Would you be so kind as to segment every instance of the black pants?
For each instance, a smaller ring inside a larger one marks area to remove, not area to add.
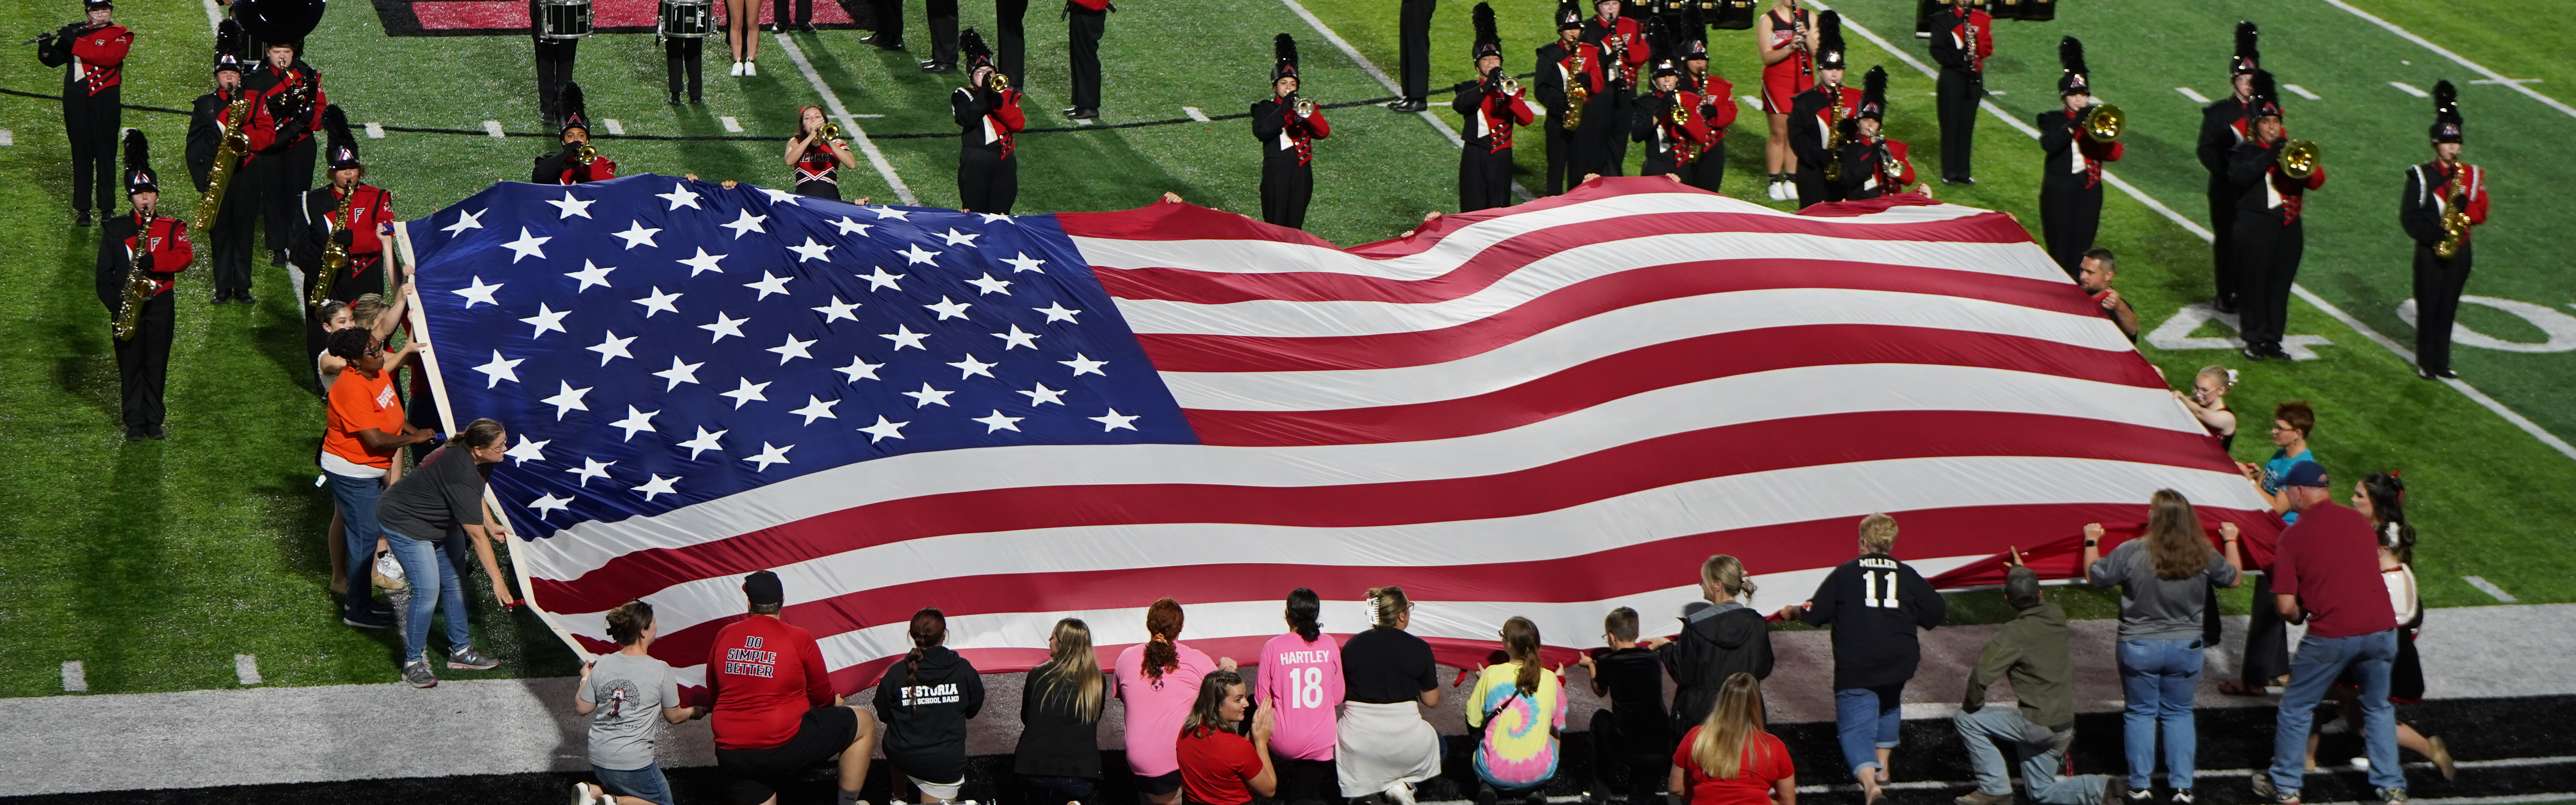
[[[2236,275],[2233,233],[2238,196],[2222,175],[2213,174],[2208,182],[2207,197],[2212,235],[2212,271],[2219,307],[2232,310],[2235,306],[2238,291]]]
[[[1425,98],[1428,82],[1431,21],[1436,7],[1436,0],[1401,0],[1399,32],[1399,94],[1406,100]]]
[[[837,183],[817,180],[800,182],[795,186],[795,192],[799,195],[840,201],[842,197]]]
[[[131,339],[113,342],[120,377],[122,420],[126,428],[157,428],[163,424],[166,412],[164,398],[169,353],[172,345],[175,320],[173,294],[164,292],[146,302],[139,317],[135,334]]]
[[[1810,167],[1800,164],[1791,175],[1797,192],[1798,203],[1801,208],[1815,204],[1843,200],[1825,180],[1821,168]]]
[[[1028,4],[1027,0],[997,0],[995,5],[996,21],[995,26],[994,57],[997,68],[1016,82],[1024,78],[1025,31],[1024,20]]]
[[[1496,151],[1470,145],[1463,148],[1459,171],[1460,213],[1511,205],[1512,163],[1513,150],[1509,147]]]
[[[2283,336],[2288,302],[2304,250],[2303,221],[2284,225],[2270,215],[2240,215],[2236,222],[2234,242],[2236,248],[2240,331],[2249,346],[2278,346]]]
[[[2273,597],[2270,574],[2255,575],[2253,597],[2240,680],[2247,687],[2259,689],[2290,672],[2286,626],[2272,601]]]
[[[792,25],[810,24],[813,18],[813,0],[787,0],[774,0],[773,19],[782,31]],[[793,17],[790,16],[791,4],[795,13]]]
[[[1672,751],[1646,751],[1656,747],[1641,747],[1622,733],[1617,712],[1606,708],[1595,711],[1589,726],[1593,737],[1595,777],[1599,785],[1596,791],[1624,795],[1629,805],[1660,805],[1671,764]]]
[[[1721,187],[1726,162],[1725,141],[1721,138],[1709,144],[1699,157],[1681,170],[1682,182],[1689,186],[1714,192],[1722,192]]]
[[[685,89],[690,103],[702,103],[702,90],[703,38],[671,38],[664,41],[669,94],[676,99],[682,92],[685,74]]]
[[[204,237],[211,250],[210,262],[215,290],[249,292],[253,286],[253,244],[264,191],[259,177],[261,159],[238,167],[228,182],[219,214]]]
[[[1276,225],[1302,229],[1313,188],[1312,165],[1298,163],[1295,159],[1264,159],[1260,189],[1264,221]]]
[[[1547,152],[1547,175],[1545,180],[1544,195],[1552,196],[1562,193],[1568,185],[1579,184],[1586,164],[1581,155],[1581,130],[1569,132],[1562,127],[1562,115],[1550,115],[1541,123]]]
[[[886,49],[899,49],[903,47],[903,11],[902,0],[869,0],[876,32],[870,42]]]
[[[1017,159],[1004,156],[997,150],[967,146],[961,148],[957,175],[962,209],[982,213],[1008,214],[1015,202],[1017,189],[1016,172]]]
[[[925,0],[926,15],[932,40],[932,53],[929,61],[938,65],[954,66],[959,60],[959,12],[957,0]]]
[[[1584,174],[1595,173],[1605,176],[1623,175],[1622,170],[1625,148],[1629,135],[1626,116],[1627,105],[1619,92],[1603,92],[1592,95],[1583,107],[1581,127],[1576,130],[1576,153],[1582,157],[1568,181],[1568,185],[1579,184]]]
[[[1326,802],[1338,805],[1344,801],[1339,791],[1335,762],[1330,760],[1306,760],[1274,755],[1274,766],[1277,771],[1279,797],[1291,805],[1321,805]]]
[[[1683,168],[1677,163],[1675,154],[1659,151],[1649,151],[1642,160],[1639,176],[1679,175]]]
[[[2450,350],[2453,326],[2464,286],[2472,267],[2471,245],[2464,241],[2454,256],[2446,260],[2435,255],[2430,247],[2419,245],[2415,248],[2413,293],[2417,306],[2417,333],[2416,346],[2418,366],[2431,372],[2450,369]]]
[[[112,87],[94,95],[88,95],[84,84],[67,84],[64,95],[64,117],[72,158],[72,203],[74,211],[86,211],[93,194],[100,216],[112,214],[117,207],[120,194],[118,140],[121,135],[121,87]]]
[[[2060,183],[2043,180],[2038,204],[2049,254],[2072,279],[2079,273],[2082,254],[2091,248],[2097,235],[2103,196],[2103,187],[2082,188],[2071,182]]]
[[[540,40],[534,44],[534,59],[541,110],[549,130],[559,126],[565,113],[561,101],[562,87],[571,81],[579,40]]]
[[[1978,118],[1979,104],[1984,95],[1982,76],[1958,69],[1943,68],[1938,75],[1937,115],[1941,136],[1941,169],[1943,178],[1954,180],[1970,179],[1973,133]]]
[[[301,193],[314,187],[315,141],[323,132],[315,131],[313,135],[279,152],[263,154],[258,158],[262,200],[262,213],[266,218],[264,229],[267,246],[272,251],[292,252],[291,237],[295,226],[303,216]]]
[[[1099,109],[1102,82],[1099,55],[1099,42],[1104,33],[1106,13],[1068,6],[1070,64],[1071,102],[1076,109]]]

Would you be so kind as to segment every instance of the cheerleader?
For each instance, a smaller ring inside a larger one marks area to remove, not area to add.
[[[801,107],[799,134],[787,142],[781,160],[795,172],[795,190],[800,195],[837,200],[841,198],[837,182],[837,169],[856,166],[856,160],[844,140],[823,136],[826,119],[820,106]]]
[[[1791,177],[1796,165],[1788,141],[1791,99],[1816,85],[1813,55],[1818,45],[1817,31],[1799,0],[1775,0],[1774,7],[1755,22],[1755,36],[1758,54],[1762,62],[1762,106],[1768,122],[1770,135],[1765,145],[1766,166],[1769,176],[1767,195],[1774,201],[1786,201],[1796,196]]]

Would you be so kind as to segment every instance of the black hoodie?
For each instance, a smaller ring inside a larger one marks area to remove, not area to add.
[[[1767,679],[1774,662],[1767,622],[1760,613],[1732,600],[1725,604],[1701,606],[1686,615],[1678,638],[1656,649],[1676,686],[1671,713],[1675,736],[1704,723],[1725,680],[1739,672],[1750,673],[1758,679]]]
[[[877,688],[873,703],[875,715],[883,727],[882,749],[889,761],[910,777],[931,781],[962,780],[966,759],[967,720],[978,714],[985,694],[977,671],[964,658],[944,646],[924,649],[918,661],[899,660],[889,667]]]

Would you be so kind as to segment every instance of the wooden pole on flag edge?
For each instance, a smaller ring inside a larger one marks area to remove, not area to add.
[[[428,376],[430,392],[438,412],[443,432],[453,437],[458,434],[457,421],[451,402],[446,396],[436,348],[428,338],[429,329],[416,284],[418,265],[414,257],[406,221],[398,221],[393,224],[397,249],[406,277],[416,281],[405,284],[407,317],[414,341],[425,347],[419,353]],[[537,602],[524,564],[517,555],[516,540],[505,540],[503,544],[510,557],[511,572],[521,593],[521,600],[578,658],[587,661],[593,657],[580,642]],[[489,516],[507,519],[507,512],[488,484],[484,488],[484,502]]]

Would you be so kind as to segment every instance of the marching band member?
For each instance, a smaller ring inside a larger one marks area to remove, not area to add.
[[[38,58],[46,67],[65,67],[62,89],[63,116],[72,154],[73,202],[76,226],[90,226],[92,221],[88,205],[94,191],[99,216],[107,217],[115,208],[117,136],[121,128],[122,64],[132,45],[135,34],[112,21],[113,4],[107,0],[85,0],[85,21],[71,24],[37,38]]]
[[[1583,139],[1576,136],[1575,110],[1586,104],[1575,101],[1576,95],[1588,96],[1604,92],[1603,54],[1598,47],[1579,38],[1584,20],[1577,0],[1560,0],[1556,14],[1558,40],[1537,49],[1536,92],[1548,115],[1542,127],[1547,153],[1548,168],[1544,195],[1558,195],[1570,183],[1579,183],[1591,159],[1582,153]]]
[[[2446,80],[2435,85],[2436,119],[2429,132],[2435,159],[2409,167],[2399,210],[2400,223],[2415,241],[2413,293],[2417,306],[2417,360],[2419,377],[2457,378],[2448,361],[2455,313],[2472,264],[2471,227],[2487,221],[2488,203],[2484,169],[2461,161],[2464,124],[2457,105],[2455,86]]]
[[[1276,60],[1272,74],[1273,97],[1252,105],[1253,134],[1263,145],[1262,178],[1260,188],[1264,222],[1301,229],[1313,190],[1312,160],[1314,140],[1329,137],[1330,126],[1318,107],[1310,100],[1299,97],[1298,55],[1293,37],[1282,32],[1275,39]]]
[[[689,104],[702,104],[702,72],[704,36],[665,36],[662,43],[665,55],[669,104],[680,106],[684,75]],[[663,0],[660,12],[666,20],[672,17],[670,0]]]
[[[1639,176],[1667,175],[1677,179],[1700,155],[1700,149],[1713,138],[1702,112],[1703,103],[1698,95],[1681,87],[1683,70],[1676,56],[1677,47],[1659,48],[1652,61],[1648,92],[1635,100],[1629,126],[1631,138],[1649,144]]]
[[[245,179],[256,178],[267,222],[265,229],[273,266],[286,266],[295,222],[302,213],[295,207],[298,194],[312,186],[317,147],[312,136],[321,128],[323,111],[329,104],[327,93],[321,88],[319,72],[300,58],[301,40],[271,40],[263,49],[264,60],[244,78],[245,86],[259,97],[274,125],[274,136],[254,162],[260,166],[256,173],[246,174]]]
[[[2244,127],[2251,119],[2248,113],[2252,97],[2251,80],[2259,65],[2257,42],[2259,31],[2254,22],[2238,22],[2230,65],[2232,94],[2203,108],[2203,121],[2197,141],[2197,156],[2209,174],[2206,191],[2213,242],[2212,261],[2215,289],[2214,308],[2221,313],[2235,313],[2238,309],[2238,282],[2234,262],[2237,254],[2233,243],[2234,221],[2241,188],[2228,177],[2229,154],[2252,135]]]
[[[591,143],[584,93],[577,83],[566,83],[561,98],[563,117],[559,134],[560,150],[535,158],[531,182],[539,184],[561,184],[565,185],[608,180],[616,177],[617,163],[598,153]]]
[[[316,355],[322,351],[324,333],[311,282],[328,283],[321,299],[347,302],[369,293],[383,293],[387,287],[382,255],[387,241],[379,226],[395,220],[388,190],[360,183],[366,172],[341,109],[335,105],[326,112],[327,159],[326,184],[298,195],[300,211],[293,243],[293,263],[305,278],[305,296],[298,305],[306,310],[306,352]],[[328,265],[345,257],[345,265]]]
[[[2247,125],[2250,139],[2235,146],[2229,156],[2229,178],[2241,189],[2234,224],[2240,331],[2246,343],[2243,353],[2250,360],[2290,357],[2280,346],[2289,297],[2304,251],[2303,205],[2305,191],[2321,188],[2327,177],[2324,166],[2310,163],[2302,177],[2285,168],[2283,156],[2290,146],[2273,76],[2259,68],[2253,75]]]
[[[1428,108],[1425,98],[1429,81],[1430,41],[1431,22],[1436,8],[1436,0],[1399,0],[1399,98],[1386,105],[1389,109],[1401,112],[1421,112]]]
[[[1794,198],[1792,176],[1798,163],[1790,144],[1793,99],[1815,86],[1815,58],[1819,33],[1810,22],[1809,12],[1800,6],[1799,0],[1775,0],[1775,6],[1759,17],[1755,24],[1757,52],[1764,66],[1761,80],[1762,105],[1769,127],[1769,136],[1765,143],[1768,198],[1781,202]]]
[[[788,141],[783,157],[784,163],[795,171],[794,188],[799,195],[837,200],[841,199],[837,181],[837,171],[843,167],[856,167],[856,159],[845,141],[838,136],[837,127],[829,126],[820,106],[806,106],[799,109],[800,126],[798,136]]]
[[[174,311],[171,293],[176,274],[192,263],[194,253],[183,221],[159,213],[157,175],[149,166],[148,147],[141,130],[128,131],[125,141],[125,189],[133,208],[128,215],[105,218],[96,261],[96,288],[113,322],[131,300],[141,308],[125,315],[134,316],[132,331],[113,340],[120,379],[122,417],[126,440],[163,439],[164,399],[168,359],[174,331]],[[138,268],[149,285],[147,297],[138,301],[127,299],[129,273]]]
[[[1595,161],[1579,171],[1609,176],[1623,175],[1628,133],[1623,123],[1628,118],[1632,97],[1639,85],[1638,73],[1652,55],[1639,18],[1621,15],[1622,0],[1596,0],[1596,16],[1584,22],[1582,39],[1599,47],[1604,55],[1605,91],[1593,93],[1583,112],[1587,119],[1603,121],[1605,125],[1579,129],[1577,137],[1589,143],[1581,150]]]
[[[1916,183],[1916,173],[1907,156],[1907,144],[1885,137],[1883,117],[1888,104],[1886,89],[1888,76],[1882,67],[1874,66],[1865,75],[1860,104],[1854,115],[1844,120],[1845,141],[1841,151],[1840,190],[1843,200],[1865,200],[1902,192]]]
[[[1858,115],[1861,92],[1841,85],[1847,65],[1839,14],[1829,10],[1818,15],[1818,45],[1814,54],[1816,84],[1791,102],[1787,137],[1798,167],[1793,177],[1799,207],[1840,199],[1838,183],[1828,179],[1828,164],[1837,161],[1840,141],[1839,121]],[[1838,166],[1832,172],[1839,176]]]
[[[2096,104],[2089,92],[2089,78],[2081,42],[2072,36],[2062,38],[2060,49],[2062,74],[2058,82],[2064,108],[2039,114],[2037,122],[2044,159],[2039,209],[2050,255],[2072,279],[2080,273],[2083,255],[2093,247],[2098,228],[2104,192],[2102,177],[2104,163],[2120,159],[2125,149],[2120,142],[2096,140],[2088,128],[2089,116],[2105,108]]]
[[[203,236],[210,239],[213,280],[212,305],[235,301],[253,305],[252,239],[262,197],[257,182],[245,180],[252,159],[274,137],[274,121],[267,116],[265,104],[249,102],[238,120],[227,122],[225,116],[233,103],[253,98],[242,85],[244,66],[238,59],[240,28],[230,25],[218,35],[217,53],[212,70],[214,89],[194,100],[184,158],[199,193],[208,191],[223,141],[238,131],[248,148],[230,170],[220,207]]]
[[[1008,214],[1015,202],[1017,189],[1014,133],[1026,128],[1025,113],[1019,108],[1020,92],[1009,85],[1007,76],[999,72],[983,39],[971,28],[959,36],[970,74],[970,84],[951,93],[952,112],[956,123],[963,128],[957,176],[962,210],[985,213]]]
[[[565,94],[572,85],[572,77],[579,39],[553,39],[546,37],[539,0],[529,0],[528,7],[539,102],[543,119],[548,126],[561,126],[566,114]]]
[[[1682,168],[1681,175],[1685,185],[1720,193],[1726,160],[1725,144],[1728,131],[1738,115],[1731,82],[1708,71],[1709,58],[1704,35],[1705,25],[1694,7],[1685,14],[1684,34],[1686,38],[1680,48],[1684,69],[1682,85],[1701,99],[1700,115],[1706,122],[1711,135],[1697,158]]]
[[[1973,135],[1980,103],[1984,96],[1983,71],[1994,51],[1993,20],[1988,13],[1977,8],[1981,0],[1953,0],[1930,19],[1930,53],[1941,68],[1937,84],[1943,184],[1973,185],[1971,165]]]
[[[1101,64],[1099,60],[1099,42],[1104,34],[1106,16],[1112,8],[1109,0],[1068,0],[1064,10],[1068,24],[1070,99],[1074,105],[1062,112],[1070,120],[1093,120],[1098,118],[1102,80]]]
[[[1502,63],[1502,47],[1490,4],[1480,2],[1471,12],[1476,37],[1470,53],[1479,79],[1456,84],[1452,109],[1463,117],[1465,128],[1459,172],[1460,212],[1510,206],[1513,164],[1513,129],[1530,124],[1536,119],[1526,92],[1508,77]]]

